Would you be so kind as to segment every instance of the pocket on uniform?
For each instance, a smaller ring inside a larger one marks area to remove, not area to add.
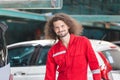
[[[84,64],[84,60],[86,60],[86,58],[84,54],[82,53],[78,53],[76,52],[70,55],[71,57],[72,62],[75,62],[71,64],[74,65],[75,68],[82,68],[82,67]]]

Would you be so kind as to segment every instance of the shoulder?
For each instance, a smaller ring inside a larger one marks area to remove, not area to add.
[[[55,44],[50,47],[52,48],[50,48],[48,53],[51,54],[53,54],[58,47],[59,43],[58,45],[58,42],[56,43]]]
[[[86,46],[87,44],[87,46],[91,44],[90,39],[89,39],[85,36],[76,36],[75,41],[80,44]]]
[[[85,36],[75,36],[75,38],[76,40],[85,41],[85,42],[90,40]]]

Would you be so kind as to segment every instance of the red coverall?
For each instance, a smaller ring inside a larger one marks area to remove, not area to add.
[[[86,37],[80,36],[76,36],[72,34],[70,36],[70,41],[67,48],[63,45],[61,41],[59,41],[49,50],[48,55],[47,61],[46,68],[45,80],[56,80],[56,69],[59,72],[57,80],[87,80],[87,74],[88,62],[90,66],[91,71],[92,69],[93,75],[93,79],[96,80],[101,80],[101,77],[99,68],[99,64],[93,50],[89,41]]]

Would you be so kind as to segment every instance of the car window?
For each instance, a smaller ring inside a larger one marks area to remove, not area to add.
[[[29,63],[30,58],[32,54],[34,51],[35,47],[31,46],[24,46],[20,47],[16,47],[11,49],[8,49],[9,59],[10,59],[11,67],[13,67],[16,66],[14,67],[21,66],[27,66]]]
[[[106,57],[112,66],[113,70],[120,70],[120,64],[118,64],[120,60],[120,51],[119,51],[116,49],[110,49],[112,50],[108,50],[102,51],[103,53]]]
[[[50,48],[50,46],[46,46],[42,47],[42,48],[40,52],[40,54],[38,58],[37,65],[45,65],[46,63],[47,55],[48,51]]]

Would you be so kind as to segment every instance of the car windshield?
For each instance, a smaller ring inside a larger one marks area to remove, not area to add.
[[[120,61],[120,56],[119,58],[120,54],[120,51],[116,50],[118,49],[110,49],[112,50],[108,50],[102,51],[103,53],[106,57],[112,66],[113,70],[120,70],[120,64],[118,64]]]
[[[26,66],[28,64],[30,56],[31,56],[34,51],[35,47],[33,46],[22,46],[20,47],[16,47],[8,50],[9,54],[10,64],[11,62],[11,67],[16,66]]]

